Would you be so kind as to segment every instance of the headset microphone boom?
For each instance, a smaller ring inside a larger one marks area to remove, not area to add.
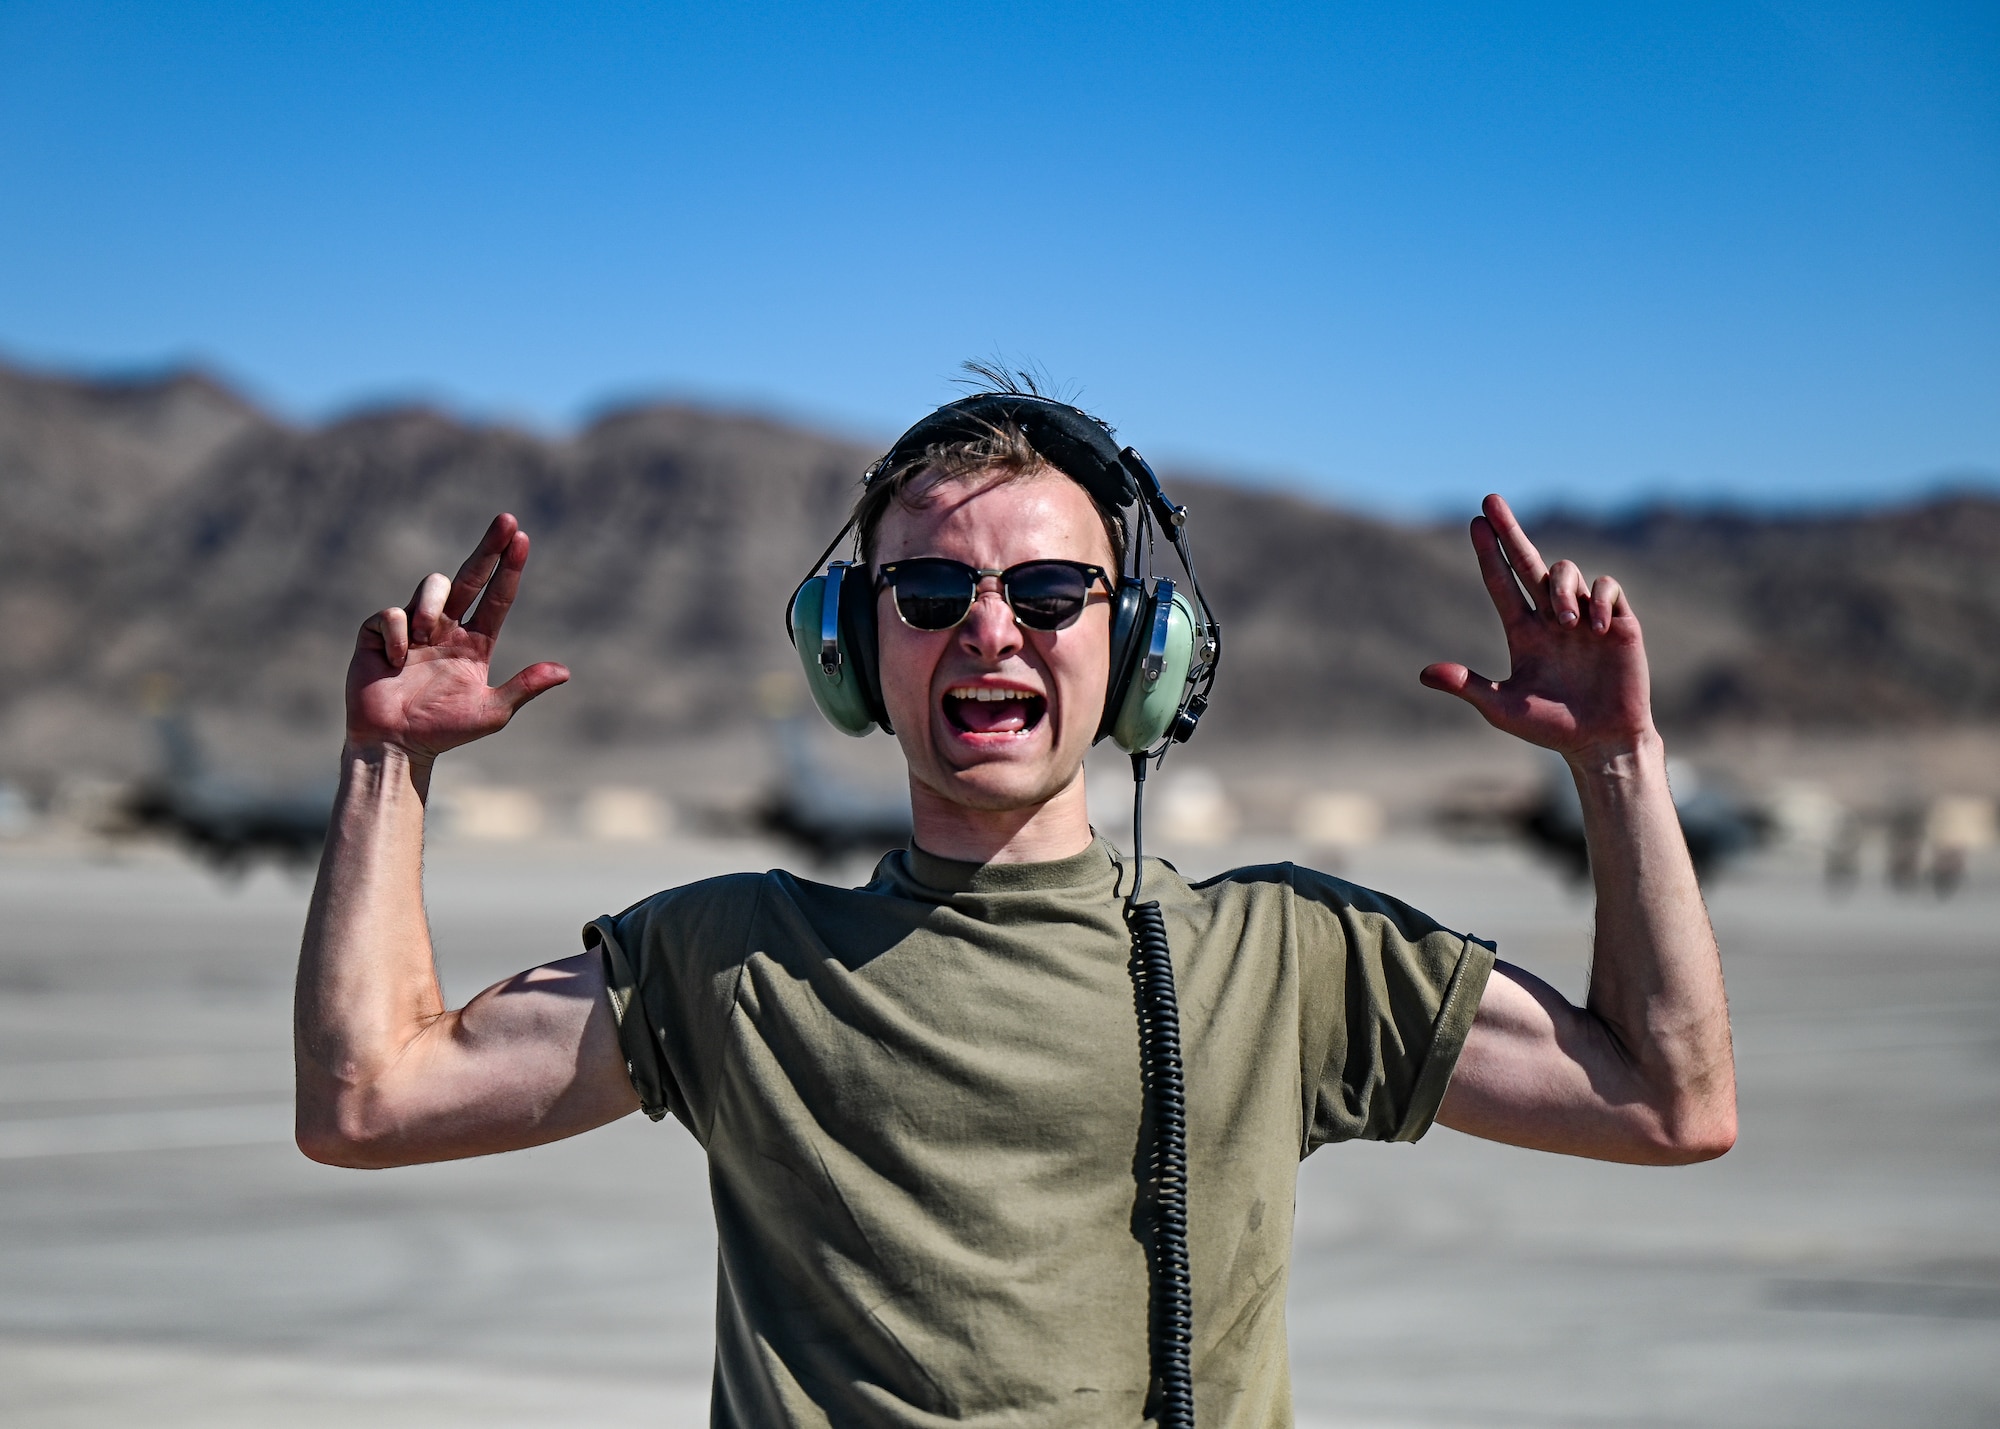
[[[1083,486],[1098,506],[1127,525],[1126,560],[1113,593],[1110,678],[1095,740],[1111,739],[1131,756],[1134,775],[1134,873],[1123,911],[1132,939],[1130,969],[1137,995],[1142,1078],[1151,1133],[1144,1191],[1150,1198],[1152,1410],[1161,1429],[1193,1429],[1191,1277],[1187,1241],[1186,1127],[1178,1007],[1164,915],[1157,901],[1139,902],[1143,873],[1143,794],[1147,765],[1192,736],[1207,706],[1222,652],[1220,630],[1202,595],[1188,544],[1187,509],[1169,500],[1154,472],[1134,448],[1119,448],[1105,424],[1069,404],[1021,393],[985,393],[945,405],[910,428],[864,476],[864,488],[904,470],[941,444],[981,440],[1012,423],[1046,462]],[[880,689],[875,585],[863,553],[819,567],[856,525],[852,517],[824,550],[787,604],[786,627],[817,707],[833,726],[854,737],[891,728]],[[1156,530],[1172,545],[1188,580],[1186,591],[1150,570]]]

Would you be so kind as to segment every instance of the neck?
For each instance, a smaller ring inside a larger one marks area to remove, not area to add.
[[[1083,774],[1080,767],[1073,781],[1047,801],[1024,808],[983,810],[952,803],[913,779],[911,783],[914,840],[919,848],[937,857],[971,863],[1021,863],[1054,861],[1081,853],[1092,841]]]

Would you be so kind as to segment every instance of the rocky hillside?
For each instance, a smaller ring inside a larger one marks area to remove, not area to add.
[[[146,756],[136,732],[143,691],[161,675],[207,723],[305,751],[336,738],[340,673],[355,624],[372,609],[404,599],[425,571],[452,568],[496,509],[518,512],[537,544],[501,659],[560,658],[577,678],[522,720],[517,740],[615,745],[714,731],[751,715],[758,676],[789,667],[780,606],[794,579],[841,519],[869,450],[759,418],[667,404],[612,412],[561,440],[416,409],[364,413],[315,429],[288,428],[201,375],[91,383],[0,369],[0,776],[43,778],[55,767],[125,772]],[[1995,721],[2000,706],[2000,501],[1966,497],[1918,508],[1811,520],[1653,514],[1615,525],[1552,519],[1536,528],[1545,545],[1625,578],[1650,632],[1663,718],[1682,727],[1729,720],[1849,728]],[[1335,728],[1451,728],[1470,715],[1414,681],[1428,659],[1457,658],[1497,671],[1499,639],[1461,532],[1393,526],[1287,496],[1168,476],[1197,514],[1197,556],[1228,631],[1228,672],[1209,730],[1216,741]]]

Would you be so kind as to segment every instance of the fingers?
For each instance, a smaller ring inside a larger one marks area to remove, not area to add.
[[[409,648],[408,614],[403,608],[391,607],[371,617],[363,623],[357,644],[363,647],[378,644],[391,668],[401,669],[406,664]]]
[[[451,590],[451,584],[442,574],[434,572],[424,578],[416,590],[408,607],[408,627],[410,640],[419,644],[429,644],[435,641],[445,618],[444,613],[445,602]]]
[[[1533,616],[1534,609],[1519,585],[1502,549],[1495,529],[1485,516],[1474,519],[1471,525],[1471,539],[1478,557],[1482,578],[1504,625],[1510,625]]]
[[[529,543],[512,514],[502,513],[494,518],[478,546],[452,580],[433,572],[419,585],[408,606],[408,639],[420,644],[437,643],[448,623],[461,621],[477,600],[480,611],[466,627],[489,638],[496,635],[516,592]]]
[[[1601,634],[1609,630],[1611,621],[1616,615],[1630,615],[1631,610],[1621,586],[1613,577],[1602,576],[1592,585],[1590,603],[1592,629]]]
[[[1491,721],[1501,697],[1499,684],[1477,674],[1464,665],[1452,662],[1441,662],[1427,666],[1419,674],[1420,681],[1427,687],[1457,696],[1472,705]]]
[[[500,564],[518,530],[518,522],[511,514],[502,513],[494,517],[478,546],[458,570],[442,612],[453,621],[461,621]]]
[[[1572,560],[1560,559],[1548,572],[1546,588],[1547,594],[1545,614],[1561,628],[1570,629],[1577,625],[1580,617],[1581,603],[1585,596],[1586,584],[1580,569]]]
[[[1471,673],[1467,666],[1451,662],[1441,662],[1426,666],[1419,674],[1420,682],[1430,688],[1453,694],[1459,693],[1471,677]]]
[[[497,558],[497,568],[489,567],[491,578],[472,618],[466,625],[467,630],[495,639],[516,596],[530,546],[528,534],[517,529],[512,531],[504,549]]]
[[[1562,558],[1549,567],[1503,499],[1494,493],[1483,502],[1484,515],[1473,522],[1473,540],[1480,557],[1483,578],[1504,622],[1511,614],[1531,609],[1511,579],[1502,579],[1500,561],[1541,597],[1536,603],[1543,617],[1561,629],[1576,629],[1587,612],[1591,629],[1600,634],[1607,632],[1615,616],[1631,613],[1620,585],[1611,577],[1601,577],[1594,583],[1587,582],[1576,562]]]
[[[539,662],[525,668],[496,689],[495,693],[506,705],[510,715],[536,696],[565,682],[571,677],[567,667],[554,662]]]
[[[1482,504],[1482,509],[1499,540],[1508,562],[1530,589],[1537,589],[1548,574],[1548,567],[1504,499],[1497,494],[1489,494]]]

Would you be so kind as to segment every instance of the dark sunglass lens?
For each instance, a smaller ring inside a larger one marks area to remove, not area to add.
[[[948,630],[964,618],[972,602],[974,586],[970,573],[949,565],[911,562],[894,572],[895,600],[902,619],[912,627],[928,631]]]
[[[1078,617],[1087,602],[1089,585],[1086,573],[1074,567],[1054,562],[1025,564],[1010,574],[1007,585],[1010,602],[1018,620],[1031,628],[1048,631],[1064,628]]]

